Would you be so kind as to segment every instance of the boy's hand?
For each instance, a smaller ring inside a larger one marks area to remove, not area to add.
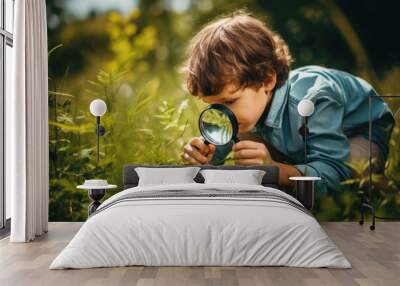
[[[271,161],[271,157],[269,152],[265,144],[253,141],[247,140],[243,140],[233,145],[232,149],[234,153],[235,164],[240,165],[265,165]]]
[[[182,157],[185,160],[190,163],[195,165],[199,165],[208,164],[215,152],[216,148],[217,147],[213,144],[206,145],[203,138],[199,137],[193,137],[189,142],[189,143],[184,146],[184,153]]]

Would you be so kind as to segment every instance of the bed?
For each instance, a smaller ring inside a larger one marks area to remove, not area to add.
[[[145,166],[129,164],[124,166],[123,175],[124,190],[107,199],[85,223],[71,241],[52,262],[49,269],[112,267],[138,265],[151,266],[276,266],[350,268],[350,263],[325,232],[309,211],[297,200],[279,189],[278,182],[279,175],[278,168],[271,166],[242,167],[238,166],[197,166],[203,170],[243,170],[256,169],[265,171],[260,185],[229,183],[204,183],[204,178],[199,172],[191,183],[148,185],[138,185],[139,179],[136,168]],[[183,166],[159,166],[159,168],[180,168]]]

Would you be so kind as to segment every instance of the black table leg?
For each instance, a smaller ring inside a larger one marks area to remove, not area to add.
[[[88,195],[89,197],[92,201],[89,206],[88,209],[88,216],[90,216],[93,212],[97,211],[96,210],[101,204],[100,200],[104,197],[106,190],[104,189],[91,189],[89,190],[88,191]]]
[[[297,181],[296,182],[296,199],[300,201],[304,206],[306,208],[309,210],[312,210],[314,205],[315,198],[314,189],[315,181],[309,180],[299,180]]]

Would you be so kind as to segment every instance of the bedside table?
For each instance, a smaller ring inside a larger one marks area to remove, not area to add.
[[[107,180],[93,179],[91,180],[85,180],[85,184],[77,186],[78,189],[84,189],[88,191],[88,195],[89,197],[92,201],[89,206],[88,209],[88,216],[90,216],[101,204],[100,200],[104,197],[105,194],[107,189],[113,189],[117,187],[116,185],[111,185],[107,183]]]

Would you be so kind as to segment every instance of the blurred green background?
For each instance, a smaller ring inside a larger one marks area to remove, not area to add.
[[[193,136],[199,135],[196,118],[205,104],[186,93],[183,87],[183,78],[179,71],[185,57],[185,50],[190,39],[203,25],[217,16],[243,8],[265,21],[286,40],[295,59],[294,68],[310,64],[315,64],[344,70],[362,77],[371,83],[381,95],[400,94],[400,42],[397,29],[398,1],[340,1],[328,0],[320,1],[294,0],[244,1],[212,0],[197,1],[183,0],[150,0],[146,1],[114,0],[49,0],[47,6],[49,49],[50,221],[82,221],[86,219],[89,200],[85,191],[77,190],[75,186],[90,178],[105,178],[111,183],[122,186],[122,166],[127,163],[166,164],[183,164],[180,155],[184,144]],[[356,220],[359,216],[360,195],[365,191],[367,164],[352,165],[356,174],[355,178],[346,182],[335,191],[322,195],[317,193],[317,204],[313,212],[319,220]],[[387,164],[385,178],[374,176],[374,199],[380,216],[399,216],[400,197],[398,193],[400,182],[400,165],[399,130],[396,126],[391,141],[390,159]],[[100,164],[96,166],[95,118],[89,113],[89,104],[96,97],[106,101],[109,110],[101,120],[107,131],[101,142]],[[388,100],[389,104],[395,112],[400,105],[400,101]]]

